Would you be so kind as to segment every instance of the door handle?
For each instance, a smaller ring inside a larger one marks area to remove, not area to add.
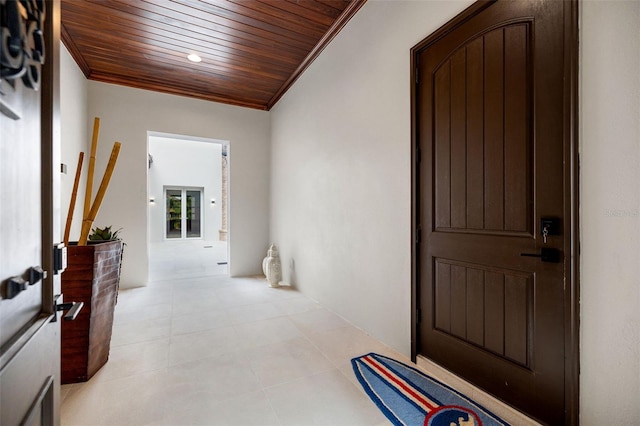
[[[562,260],[562,255],[561,251],[556,249],[550,248],[541,248],[540,252],[539,254],[535,253],[520,253],[520,256],[527,257],[540,257],[542,262],[558,263]]]
[[[47,271],[45,271],[39,266],[34,266],[29,269],[29,285],[33,285],[37,283],[43,279],[47,279]]]
[[[80,311],[84,307],[84,302],[72,302],[68,303],[65,303],[57,305],[57,310],[62,311],[66,310],[68,311],[66,315],[63,316],[64,320],[75,320]]]
[[[47,272],[43,270],[41,266],[33,266],[27,272],[28,278],[24,279],[25,275],[12,277],[6,280],[6,282],[3,294],[3,298],[7,299],[11,299],[15,297],[23,291],[28,290],[29,286],[36,284],[41,280],[47,277]]]
[[[5,289],[4,291],[3,298],[7,299],[11,299],[15,297],[20,293],[28,289],[29,282],[23,279],[22,277],[16,276],[17,277],[12,277],[6,281]]]
[[[56,295],[54,303],[54,313],[57,313],[59,311],[69,311],[63,316],[64,320],[75,320],[78,315],[83,307],[85,302],[79,302],[57,303],[58,299],[62,298],[62,295]],[[57,322],[57,314],[55,314],[51,322]]]

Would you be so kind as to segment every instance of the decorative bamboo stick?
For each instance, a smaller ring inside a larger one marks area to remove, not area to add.
[[[94,119],[93,133],[89,161],[85,195],[83,215],[83,221],[87,219],[91,206],[92,191],[93,185],[95,165],[96,154],[98,141],[98,137],[100,124],[100,118],[96,117]]]
[[[115,142],[102,180],[99,188],[88,215],[84,220],[80,238],[78,245],[82,246],[86,245],[89,233],[94,220],[95,220],[108,186],[117,161],[121,145],[121,142]]]
[[[84,156],[84,152],[80,152],[79,155],[77,167],[71,197],[67,218],[66,223],[64,235],[64,245],[67,246],[69,241],[69,237],[76,201],[79,183],[80,179]]]

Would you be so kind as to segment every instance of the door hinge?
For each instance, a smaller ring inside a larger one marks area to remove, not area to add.
[[[422,231],[421,227],[418,227],[416,230],[416,243],[421,243],[422,241]]]
[[[420,148],[416,148],[415,155],[416,163],[421,163],[421,150]]]
[[[419,84],[419,70],[416,66],[415,73],[415,83],[418,84]]]
[[[421,308],[417,308],[416,311],[416,323],[421,323],[422,321],[422,312]]]

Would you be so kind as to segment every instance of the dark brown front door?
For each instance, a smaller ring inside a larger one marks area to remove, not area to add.
[[[413,49],[417,81],[414,106],[416,140],[422,159],[415,173],[416,226],[421,227],[421,240],[415,252],[417,297],[421,320],[417,327],[417,352],[438,363],[541,421],[559,425],[565,422],[565,302],[570,240],[569,187],[565,179],[570,164],[565,161],[565,100],[564,1],[502,1],[477,7],[473,16]]]
[[[0,0],[0,28],[2,35],[0,42],[0,426],[28,425],[59,426],[60,325],[53,307],[55,289],[59,290],[59,277],[53,269],[54,221],[59,221],[59,202],[54,197],[54,188],[59,180],[59,170],[53,172],[54,138],[53,133],[56,90],[52,82],[57,74],[57,53],[59,38],[54,29],[59,26],[59,5],[57,1],[34,1]]]

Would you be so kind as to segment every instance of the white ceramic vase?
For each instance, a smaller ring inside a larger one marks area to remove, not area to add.
[[[267,255],[264,259],[262,264],[263,272],[268,282],[270,287],[279,287],[281,280],[282,280],[281,263],[278,251],[276,245],[272,244],[269,249]]]

